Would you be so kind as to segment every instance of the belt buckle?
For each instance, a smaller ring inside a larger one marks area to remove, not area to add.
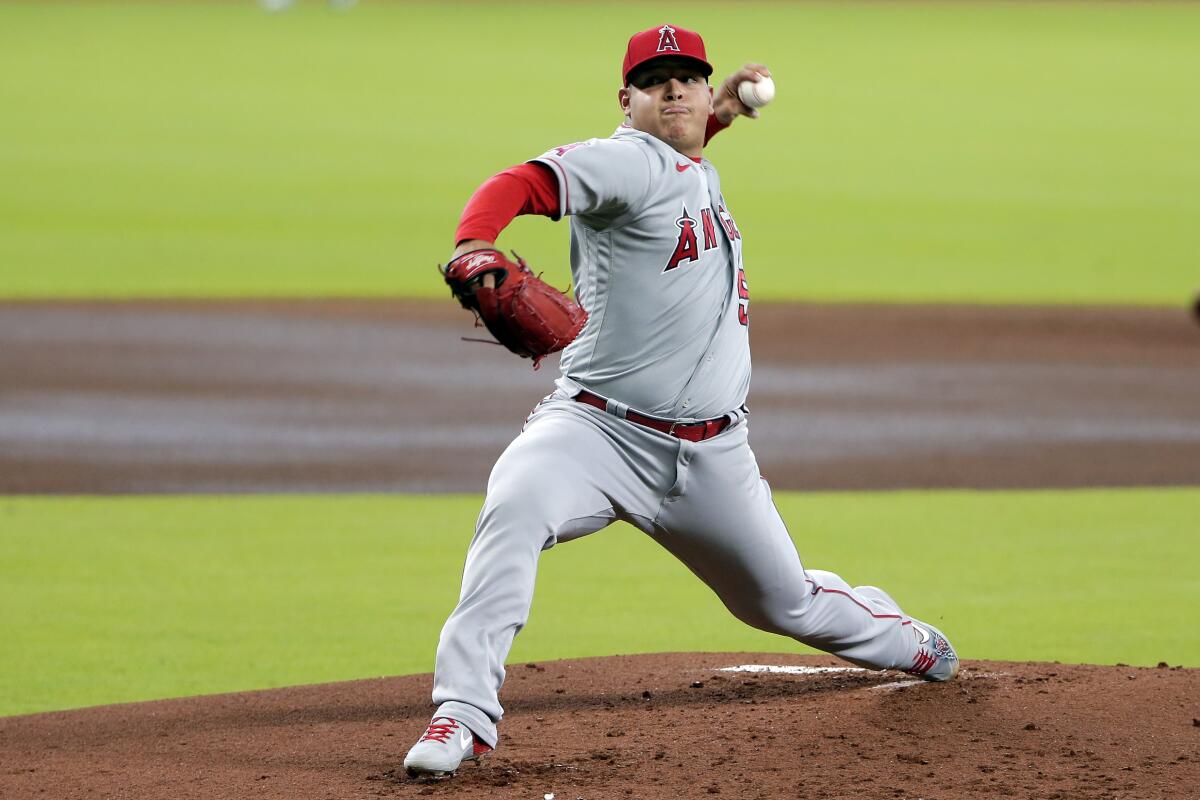
[[[671,436],[675,436],[675,430],[678,425],[678,421],[672,421],[668,429],[667,433]]]

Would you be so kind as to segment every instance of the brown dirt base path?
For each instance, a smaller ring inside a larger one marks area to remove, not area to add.
[[[427,491],[482,492],[492,465],[536,403],[552,389],[558,362],[551,358],[539,372],[499,347],[461,341],[478,335],[467,312],[441,299],[434,301],[359,300],[0,303],[0,493],[97,493]],[[752,311],[751,441],[763,473],[776,489],[993,488],[1200,485],[1200,329],[1184,309],[758,305]]]
[[[16,798],[356,798],[389,797],[605,799],[762,798],[1139,798],[1195,798],[1200,774],[1200,670],[970,661],[953,683],[931,684],[896,673],[861,672],[829,657],[745,653],[643,655],[510,666],[500,748],[480,765],[467,764],[455,779],[426,784],[406,778],[399,764],[428,718],[429,675],[95,708],[0,719],[0,797]],[[804,666],[801,674],[719,670],[743,665]]]

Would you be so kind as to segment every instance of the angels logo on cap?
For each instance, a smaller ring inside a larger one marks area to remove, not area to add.
[[[669,24],[664,24],[634,34],[629,40],[622,68],[622,81],[627,84],[629,75],[634,69],[655,58],[670,56],[684,58],[697,62],[702,67],[704,76],[712,75],[713,69],[707,60],[704,42],[699,33]]]
[[[672,51],[679,52],[680,49],[675,39],[675,29],[668,25],[665,25],[659,29],[660,37],[657,49],[657,52]]]

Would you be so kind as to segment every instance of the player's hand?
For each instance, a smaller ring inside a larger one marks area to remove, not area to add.
[[[714,114],[722,124],[728,125],[739,115],[755,118],[759,117],[759,111],[745,105],[738,97],[737,88],[740,83],[747,80],[757,82],[763,77],[771,77],[771,72],[765,65],[754,63],[748,63],[727,78],[715,89],[713,98]]]

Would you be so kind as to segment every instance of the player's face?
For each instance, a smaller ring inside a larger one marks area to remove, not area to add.
[[[634,128],[650,133],[686,155],[698,157],[701,153],[708,118],[712,111],[712,91],[703,72],[686,59],[665,58],[656,60],[630,75],[630,84],[619,91],[618,97],[623,111]]]

